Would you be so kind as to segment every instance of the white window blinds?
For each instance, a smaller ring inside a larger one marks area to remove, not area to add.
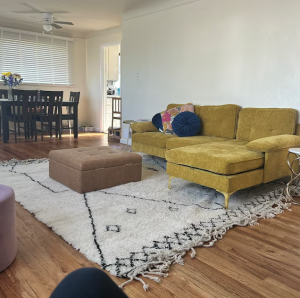
[[[73,86],[73,40],[35,34],[31,34],[5,30],[0,30],[0,73],[11,71],[10,72],[21,74],[24,83],[62,85]]]

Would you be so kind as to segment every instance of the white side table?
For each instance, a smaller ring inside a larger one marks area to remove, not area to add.
[[[289,151],[287,158],[287,162],[291,172],[291,179],[288,183],[286,189],[287,196],[292,200],[292,204],[300,205],[300,203],[293,200],[293,198],[291,194],[290,193],[290,187],[293,182],[296,181],[296,183],[295,187],[299,185],[300,177],[300,148],[290,148]],[[293,166],[296,162],[299,165],[298,172],[295,172],[293,168]],[[295,158],[291,163],[289,159],[291,154],[295,154]]]
[[[124,124],[128,124],[129,125],[129,129],[127,137],[127,141],[126,150],[126,152],[128,147],[129,137],[130,139],[132,135],[131,124],[135,122],[135,120],[124,120],[123,122]]]
[[[124,120],[123,123],[125,124],[129,124],[129,130],[127,138],[126,152],[127,151],[129,139],[130,138],[132,137],[132,133],[131,124],[135,122],[141,122],[152,121],[148,119],[141,119],[137,120]]]

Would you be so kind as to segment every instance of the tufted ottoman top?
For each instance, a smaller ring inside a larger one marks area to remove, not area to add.
[[[128,152],[122,150],[116,149],[106,146],[99,147],[89,147],[69,149],[57,150],[51,151],[49,154],[49,158],[72,168],[78,170],[82,171],[86,171],[93,170],[101,168],[107,168],[124,165],[125,164],[133,164],[142,162],[142,157],[136,153]]]
[[[14,192],[12,188],[8,186],[4,185],[1,185],[0,183],[0,204],[10,198],[14,196]]]

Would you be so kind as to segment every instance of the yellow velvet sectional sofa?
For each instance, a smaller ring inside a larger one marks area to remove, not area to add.
[[[300,137],[296,131],[300,129],[296,122],[296,110],[292,109],[270,108],[246,108],[242,109],[236,105],[223,105],[219,106],[195,106],[195,112],[201,120],[202,125],[198,136],[190,137],[179,137],[175,135],[167,135],[158,131],[152,122],[135,122],[131,126],[133,132],[132,139],[132,148],[134,152],[142,152],[167,159],[167,173],[169,177],[169,187],[172,178],[180,178],[212,188],[223,194],[225,198],[225,208],[228,208],[230,195],[239,190],[285,177],[291,174],[287,165],[288,148],[295,147],[300,147]],[[167,108],[168,110],[181,104],[170,104]]]

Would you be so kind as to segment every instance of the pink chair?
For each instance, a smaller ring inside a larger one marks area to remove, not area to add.
[[[15,227],[15,195],[13,189],[7,186],[0,184],[0,272],[4,270],[12,263],[15,258],[17,250],[16,225]]]

